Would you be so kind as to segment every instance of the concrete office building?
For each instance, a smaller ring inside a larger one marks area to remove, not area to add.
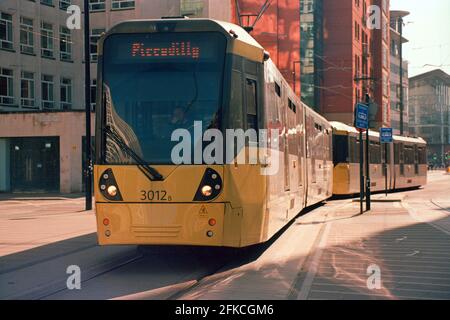
[[[431,71],[415,76],[409,79],[409,117],[410,131],[412,135],[424,138],[428,144],[428,163],[434,166],[446,166],[450,165],[450,75],[439,69]]]
[[[404,135],[409,135],[409,112],[408,89],[409,84],[408,75],[408,62],[403,60],[403,86],[400,85],[400,51],[402,48],[403,44],[408,43],[408,41],[405,37],[400,35],[400,22],[402,18],[410,14],[408,12],[402,11],[390,11],[390,27],[391,43],[390,50],[391,72],[390,76],[391,96],[390,98],[391,102],[391,126],[395,134],[400,135],[400,130],[401,88],[403,88],[403,123]]]
[[[38,0],[34,1],[24,0],[1,0],[0,5],[0,104],[0,111],[66,110],[78,109],[83,108],[84,87],[82,70],[83,66],[83,38],[81,30],[69,30],[66,25],[68,15],[66,9],[71,2],[67,0]],[[81,0],[71,1],[75,4]]]
[[[66,23],[68,17],[67,8],[70,4],[79,4],[82,0],[1,0],[0,5],[0,192],[79,192],[83,189],[81,165],[84,124],[84,114],[72,110],[82,110],[84,106],[84,90],[83,55],[83,36],[81,30],[68,30]]]

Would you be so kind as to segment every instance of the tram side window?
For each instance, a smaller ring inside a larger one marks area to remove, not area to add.
[[[418,149],[419,163],[420,164],[427,164],[427,156],[426,149],[422,147]]]
[[[275,91],[279,98],[280,96],[281,98],[281,88],[279,84],[275,82]]]
[[[242,75],[239,71],[233,70],[232,75],[231,95],[229,113],[230,128],[240,129],[244,129],[243,118],[243,110],[242,106],[243,102],[242,81]]]
[[[370,162],[373,164],[381,164],[381,148],[380,143],[375,142],[371,141],[370,144]]]
[[[359,141],[356,137],[350,137],[349,144],[350,148],[349,152],[350,154],[349,158],[351,163],[359,163],[360,161],[359,150],[360,146]]]
[[[405,146],[404,149],[404,159],[405,159],[404,163],[407,164],[414,164],[415,160],[414,149],[412,146]]]
[[[399,150],[400,152],[399,144],[394,144],[394,162],[396,165],[400,163],[400,157]]]
[[[293,103],[291,99],[288,99],[288,105],[289,109],[291,109],[295,114],[297,111],[296,112],[297,108],[295,104]]]
[[[335,165],[339,164],[340,163],[349,163],[350,160],[349,155],[349,141],[348,136],[336,135],[333,138],[333,161]]]
[[[257,116],[257,85],[256,81],[251,79],[247,79],[246,82],[246,95],[247,117],[247,128],[256,130],[258,129]]]

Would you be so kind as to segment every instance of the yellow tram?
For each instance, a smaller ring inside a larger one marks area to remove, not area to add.
[[[232,24],[205,19],[161,19],[123,22],[111,29],[99,42],[98,82],[96,124],[95,194],[99,243],[103,245],[130,244],[185,245],[243,247],[267,241],[307,206],[323,201],[332,195],[333,177],[332,127],[325,119],[303,104],[291,89],[262,47],[244,29]],[[173,132],[181,128],[203,134],[207,128],[223,134],[229,129],[277,129],[279,134],[270,137],[266,144],[256,143],[249,137],[242,148],[233,150],[232,161],[209,163],[197,156],[209,145],[195,139],[191,140],[192,152],[183,153],[184,163],[173,163]],[[247,159],[255,147],[262,155],[256,162],[242,163],[235,160],[242,155]],[[276,165],[278,169],[269,175],[261,172]],[[266,155],[271,161],[261,161]]]
[[[394,142],[388,145],[386,156],[385,147],[380,144],[379,132],[369,131],[369,148],[371,187],[372,192],[383,191],[386,187],[386,174],[387,176],[387,190],[392,191],[402,189],[421,187],[427,183],[427,143],[421,138],[412,138],[408,137],[394,136]],[[330,122],[333,127],[334,171],[334,178],[333,195],[350,195],[358,193],[360,189],[359,172],[359,148],[360,144],[358,131],[354,128],[338,122]],[[364,133],[364,149],[366,144]]]

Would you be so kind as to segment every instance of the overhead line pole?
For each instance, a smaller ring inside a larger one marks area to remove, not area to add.
[[[90,93],[90,83],[91,79],[90,70],[90,33],[89,0],[84,0],[84,32],[85,76],[85,109],[86,117],[85,122],[86,126],[85,131],[86,136],[85,145],[85,152],[86,156],[85,161],[85,208],[87,212],[92,209],[92,161],[91,138],[91,108],[90,104],[91,100]]]
[[[370,159],[370,119],[369,122],[369,126],[366,132],[366,211],[370,211],[371,209],[371,190]],[[369,109],[370,103],[370,98],[367,94],[366,97],[366,103]]]

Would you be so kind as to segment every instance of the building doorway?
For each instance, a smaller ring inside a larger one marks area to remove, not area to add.
[[[60,156],[59,137],[27,137],[25,138],[11,138],[10,143],[11,192],[60,192]]]

